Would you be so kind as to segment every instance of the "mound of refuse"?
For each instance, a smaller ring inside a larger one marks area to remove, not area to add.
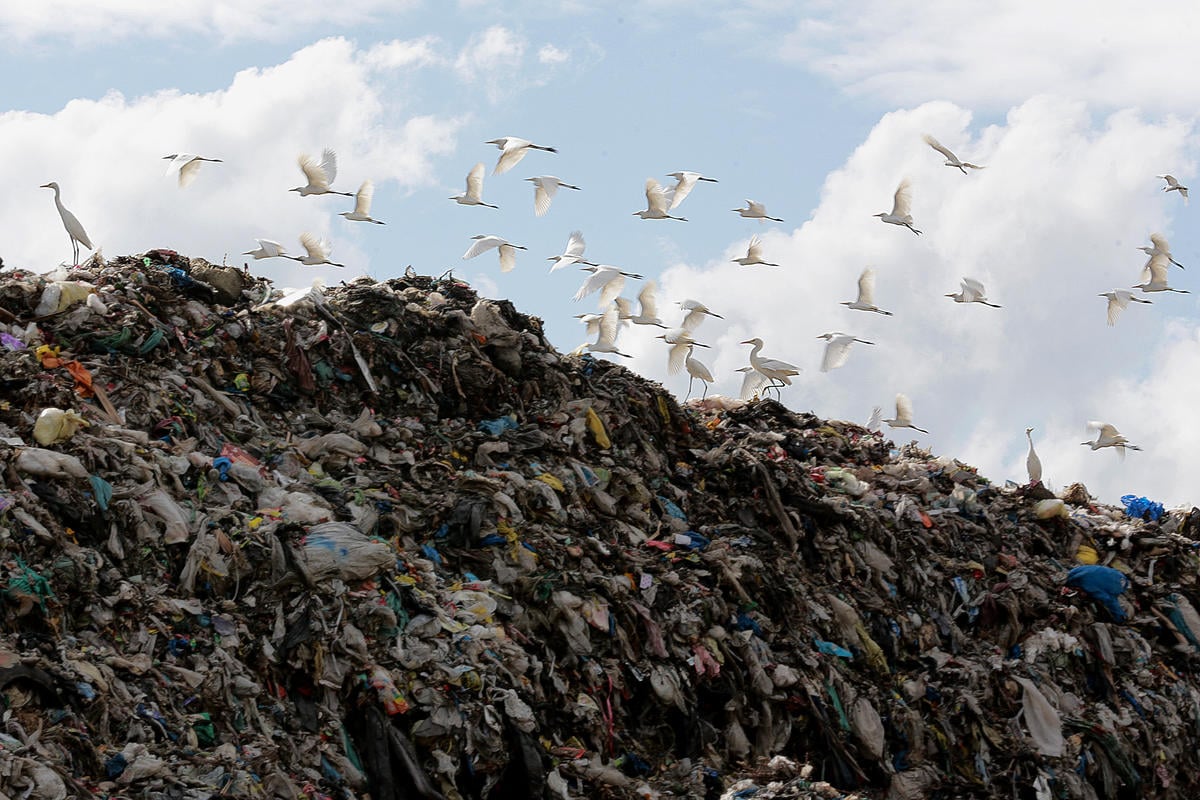
[[[1168,511],[1147,498],[1128,498],[1124,508],[1096,504],[1079,484],[1056,497],[1041,486],[994,485],[968,466],[849,424],[791,411],[776,402],[711,398],[682,406],[661,387],[607,361],[558,354],[538,321],[455,280],[415,276],[282,292],[243,271],[159,250],[42,276],[6,270],[0,282],[0,794],[37,800],[72,798],[657,798],[1183,798],[1200,796],[1200,597],[1197,580],[1200,509]]]

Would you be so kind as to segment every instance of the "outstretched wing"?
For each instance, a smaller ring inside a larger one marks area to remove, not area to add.
[[[857,303],[865,305],[874,305],[875,275],[874,269],[869,268],[865,268],[858,279],[858,296]]]
[[[466,179],[466,196],[476,201],[481,201],[485,166],[483,162],[478,162],[469,172]]]
[[[909,398],[904,393],[898,393],[896,397],[896,422],[906,422],[911,424],[913,417],[913,411],[912,404]]]
[[[356,194],[355,207],[354,213],[364,217],[369,216],[370,208],[373,197],[373,183],[368,179],[364,180]]]
[[[486,236],[475,241],[462,257],[464,259],[474,258],[484,252],[505,243],[504,239],[494,236]]]
[[[910,181],[904,178],[900,183],[894,195],[894,203],[892,213],[893,216],[902,217],[906,217],[910,216],[911,212],[912,190]]]
[[[954,153],[939,142],[932,136],[928,134],[924,134],[922,138],[924,142],[951,161],[958,162],[958,160]]]

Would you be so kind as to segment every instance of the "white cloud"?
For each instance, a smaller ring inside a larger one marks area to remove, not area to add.
[[[539,63],[549,65],[557,65],[565,63],[570,59],[570,53],[557,47],[552,44],[545,44],[538,50],[538,59]]]
[[[455,66],[460,76],[466,81],[487,80],[498,85],[520,68],[527,44],[524,38],[507,28],[497,25],[471,37],[458,56]]]
[[[363,62],[377,69],[395,69],[430,66],[445,63],[445,58],[437,51],[441,41],[436,36],[427,36],[407,41],[394,40],[373,45],[362,55]]]

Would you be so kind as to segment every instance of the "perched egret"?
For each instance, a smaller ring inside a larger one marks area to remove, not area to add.
[[[733,211],[746,218],[757,219],[761,221],[769,220],[783,223],[783,219],[767,216],[765,206],[761,203],[748,199],[746,201],[746,208],[733,209]]]
[[[713,312],[704,304],[694,300],[687,299],[677,303],[686,313],[681,325],[685,330],[694,331],[703,320],[705,316],[712,316],[721,319],[725,318]]]
[[[799,368],[791,364],[774,359],[762,358],[759,354],[764,345],[763,340],[757,337],[740,343],[752,345],[750,356],[751,367],[769,380],[768,388],[773,387],[777,389],[785,385],[791,385],[791,377],[799,374]]]
[[[493,172],[494,176],[506,172],[522,160],[530,149],[540,150],[557,154],[556,148],[538,145],[524,139],[513,137],[503,137],[485,142],[494,145],[502,151]]]
[[[680,221],[687,221],[686,218],[674,216],[667,213],[669,209],[669,201],[665,189],[653,178],[647,178],[645,185],[645,193],[647,201],[647,209],[632,214],[645,219],[672,219]]]
[[[350,221],[361,221],[383,225],[384,222],[374,219],[370,215],[370,208],[373,197],[373,183],[369,180],[364,180],[355,196],[355,209],[351,212],[340,212],[339,215]]]
[[[947,159],[944,163],[947,166],[957,168],[964,174],[967,174],[967,169],[983,169],[984,167],[967,162],[960,161],[954,153],[939,142],[929,134],[925,134],[923,137],[924,142],[940,153]]]
[[[760,265],[775,267],[780,265],[776,263],[765,262],[762,258],[762,246],[761,241],[757,236],[753,236],[749,242],[746,255],[732,260],[734,263],[738,263],[743,266]]]
[[[171,162],[164,173],[169,176],[173,173],[177,173],[178,187],[184,188],[193,182],[199,169],[203,162],[214,162],[221,163],[223,159],[208,158],[191,154],[173,154],[162,157]]]
[[[685,171],[677,171],[667,175],[676,179],[676,185],[665,190],[670,201],[668,210],[676,208],[690,193],[698,181],[718,183],[718,181],[695,172]]]
[[[591,264],[582,259],[586,244],[581,231],[573,231],[569,236],[568,242],[563,254],[546,258],[555,262],[550,269],[550,273],[574,263]]]
[[[316,235],[306,231],[300,237],[300,241],[306,253],[305,257],[293,256],[282,256],[310,266],[327,265],[344,268],[344,264],[329,261],[328,257],[332,248],[328,241],[318,239]]]
[[[825,372],[841,367],[846,363],[852,344],[856,342],[873,346],[873,342],[856,338],[852,335],[839,332],[824,333],[816,338],[827,340],[820,371]]]
[[[857,298],[854,302],[846,301],[840,303],[846,305],[849,309],[867,311],[891,316],[892,312],[883,310],[877,307],[874,300],[875,278],[875,273],[873,269],[867,267],[860,275],[858,282],[858,293]]]
[[[618,267],[605,265],[591,265],[580,268],[592,274],[584,282],[573,297],[576,302],[590,294],[599,291],[600,295],[599,307],[605,308],[614,302],[623,289],[626,277],[642,280],[641,275],[621,271]]]
[[[479,234],[471,237],[475,241],[463,255],[462,260],[473,258],[493,248],[498,248],[499,254],[500,271],[506,273],[512,271],[515,266],[515,253],[517,249],[526,250],[526,247],[509,243],[499,236]]]
[[[1098,421],[1089,421],[1087,425],[1088,429],[1099,431],[1095,440],[1082,442],[1082,445],[1089,446],[1093,451],[1106,447],[1114,447],[1118,453],[1119,458],[1123,460],[1126,449],[1141,450],[1139,446],[1133,445],[1110,424]]]
[[[1031,435],[1034,427],[1029,427],[1025,430],[1029,444],[1029,448],[1026,460],[1027,471],[1030,485],[1032,485],[1040,482],[1042,478],[1042,465],[1035,451]]]
[[[703,382],[704,388],[702,398],[706,397],[707,388],[714,380],[712,375],[708,367],[698,360],[693,357],[694,345],[688,345],[687,356],[685,360],[685,367],[689,375],[689,388],[685,400],[689,397],[694,380],[698,378]]]
[[[40,188],[51,188],[54,192],[54,201],[64,226],[70,238],[73,249],[73,264],[77,266],[79,261],[79,246],[82,245],[89,250],[94,249],[92,244],[85,230],[75,215],[65,208],[61,202],[59,186],[55,181],[40,186]]]
[[[466,178],[466,191],[462,194],[448,198],[454,200],[459,204],[466,205],[478,205],[493,208],[499,207],[482,201],[482,190],[485,168],[484,162],[479,162],[471,169]]]
[[[945,296],[951,298],[957,303],[978,303],[995,308],[1001,308],[1001,306],[988,301],[986,295],[983,284],[976,280],[964,277],[961,281],[961,290],[957,293],[946,294]]]
[[[896,415],[894,419],[882,419],[881,421],[888,424],[892,428],[896,429],[901,428],[909,428],[924,433],[929,432],[912,424],[913,411],[911,402],[907,396],[901,392],[896,395]]]
[[[671,345],[668,358],[668,373],[672,375],[678,374],[685,366],[687,357],[693,346],[709,347],[709,345],[696,342],[690,332],[682,328],[671,329],[656,337],[664,340],[667,344]]]
[[[874,406],[865,427],[869,431],[877,433],[881,431],[882,423],[882,408],[879,406]]]
[[[1153,233],[1149,236],[1154,247],[1141,246],[1137,248],[1151,257],[1158,255],[1165,255],[1170,263],[1183,269],[1186,268],[1174,259],[1170,251],[1169,244],[1165,237],[1160,233]]]
[[[883,222],[907,227],[915,234],[920,235],[921,231],[916,229],[913,225],[913,219],[911,215],[912,189],[909,180],[903,178],[895,192],[892,211],[878,213],[874,215],[881,218]]]
[[[1173,191],[1177,191],[1184,200],[1186,206],[1188,199],[1188,188],[1181,185],[1175,177],[1169,174],[1156,176],[1167,181],[1167,186],[1163,187],[1163,191],[1168,192]]]
[[[553,198],[559,188],[565,188],[579,190],[578,186],[568,184],[553,176],[538,176],[524,179],[533,183],[535,187],[534,201],[535,215],[539,217],[544,216],[549,210]]]
[[[615,344],[619,328],[619,311],[614,303],[600,318],[597,328],[598,334],[595,342],[586,345],[586,349],[593,352],[612,353],[627,358],[632,357],[627,354],[620,352]]]
[[[1152,304],[1152,301],[1136,297],[1131,290],[1118,288],[1098,295],[1108,299],[1107,306],[1107,325],[1113,326],[1121,312],[1132,302],[1147,304]]]
[[[256,239],[259,245],[258,249],[250,251],[246,251],[242,254],[251,256],[256,260],[260,259],[280,257],[289,257],[286,253],[284,248],[280,243],[270,240]]]
[[[1161,253],[1152,256],[1144,267],[1142,274],[1142,282],[1131,287],[1140,289],[1144,292],[1163,292],[1190,293],[1189,290],[1182,290],[1169,287],[1168,282],[1169,257],[1165,254]]]
[[[739,397],[744,400],[750,400],[759,395],[768,385],[769,379],[752,366],[744,366],[736,371],[744,373],[743,381],[739,393]]]
[[[337,159],[336,154],[332,149],[326,148],[323,152],[321,162],[317,162],[310,156],[306,154],[300,156],[298,162],[300,167],[308,181],[307,185],[289,190],[297,192],[302,196],[330,194],[352,197],[352,193],[335,191],[330,188],[330,184],[335,180],[337,172]]]
[[[615,301],[620,309],[620,318],[636,325],[651,325],[666,328],[662,321],[658,316],[656,296],[656,283],[652,280],[648,280],[638,295],[639,312],[636,316],[632,312],[632,301],[619,296]]]

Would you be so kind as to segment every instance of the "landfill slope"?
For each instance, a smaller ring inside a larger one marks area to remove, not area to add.
[[[1200,796],[1200,614],[1196,614],[1199,513],[1095,505],[1079,485],[1057,500],[1042,487],[995,486],[970,467],[848,424],[792,412],[775,402],[714,399],[682,406],[665,389],[607,361],[558,354],[538,321],[455,280],[413,276],[283,293],[244,272],[159,250],[46,276],[0,272],[0,696],[0,790],[6,798],[568,798],[572,797],[1183,798]]]

